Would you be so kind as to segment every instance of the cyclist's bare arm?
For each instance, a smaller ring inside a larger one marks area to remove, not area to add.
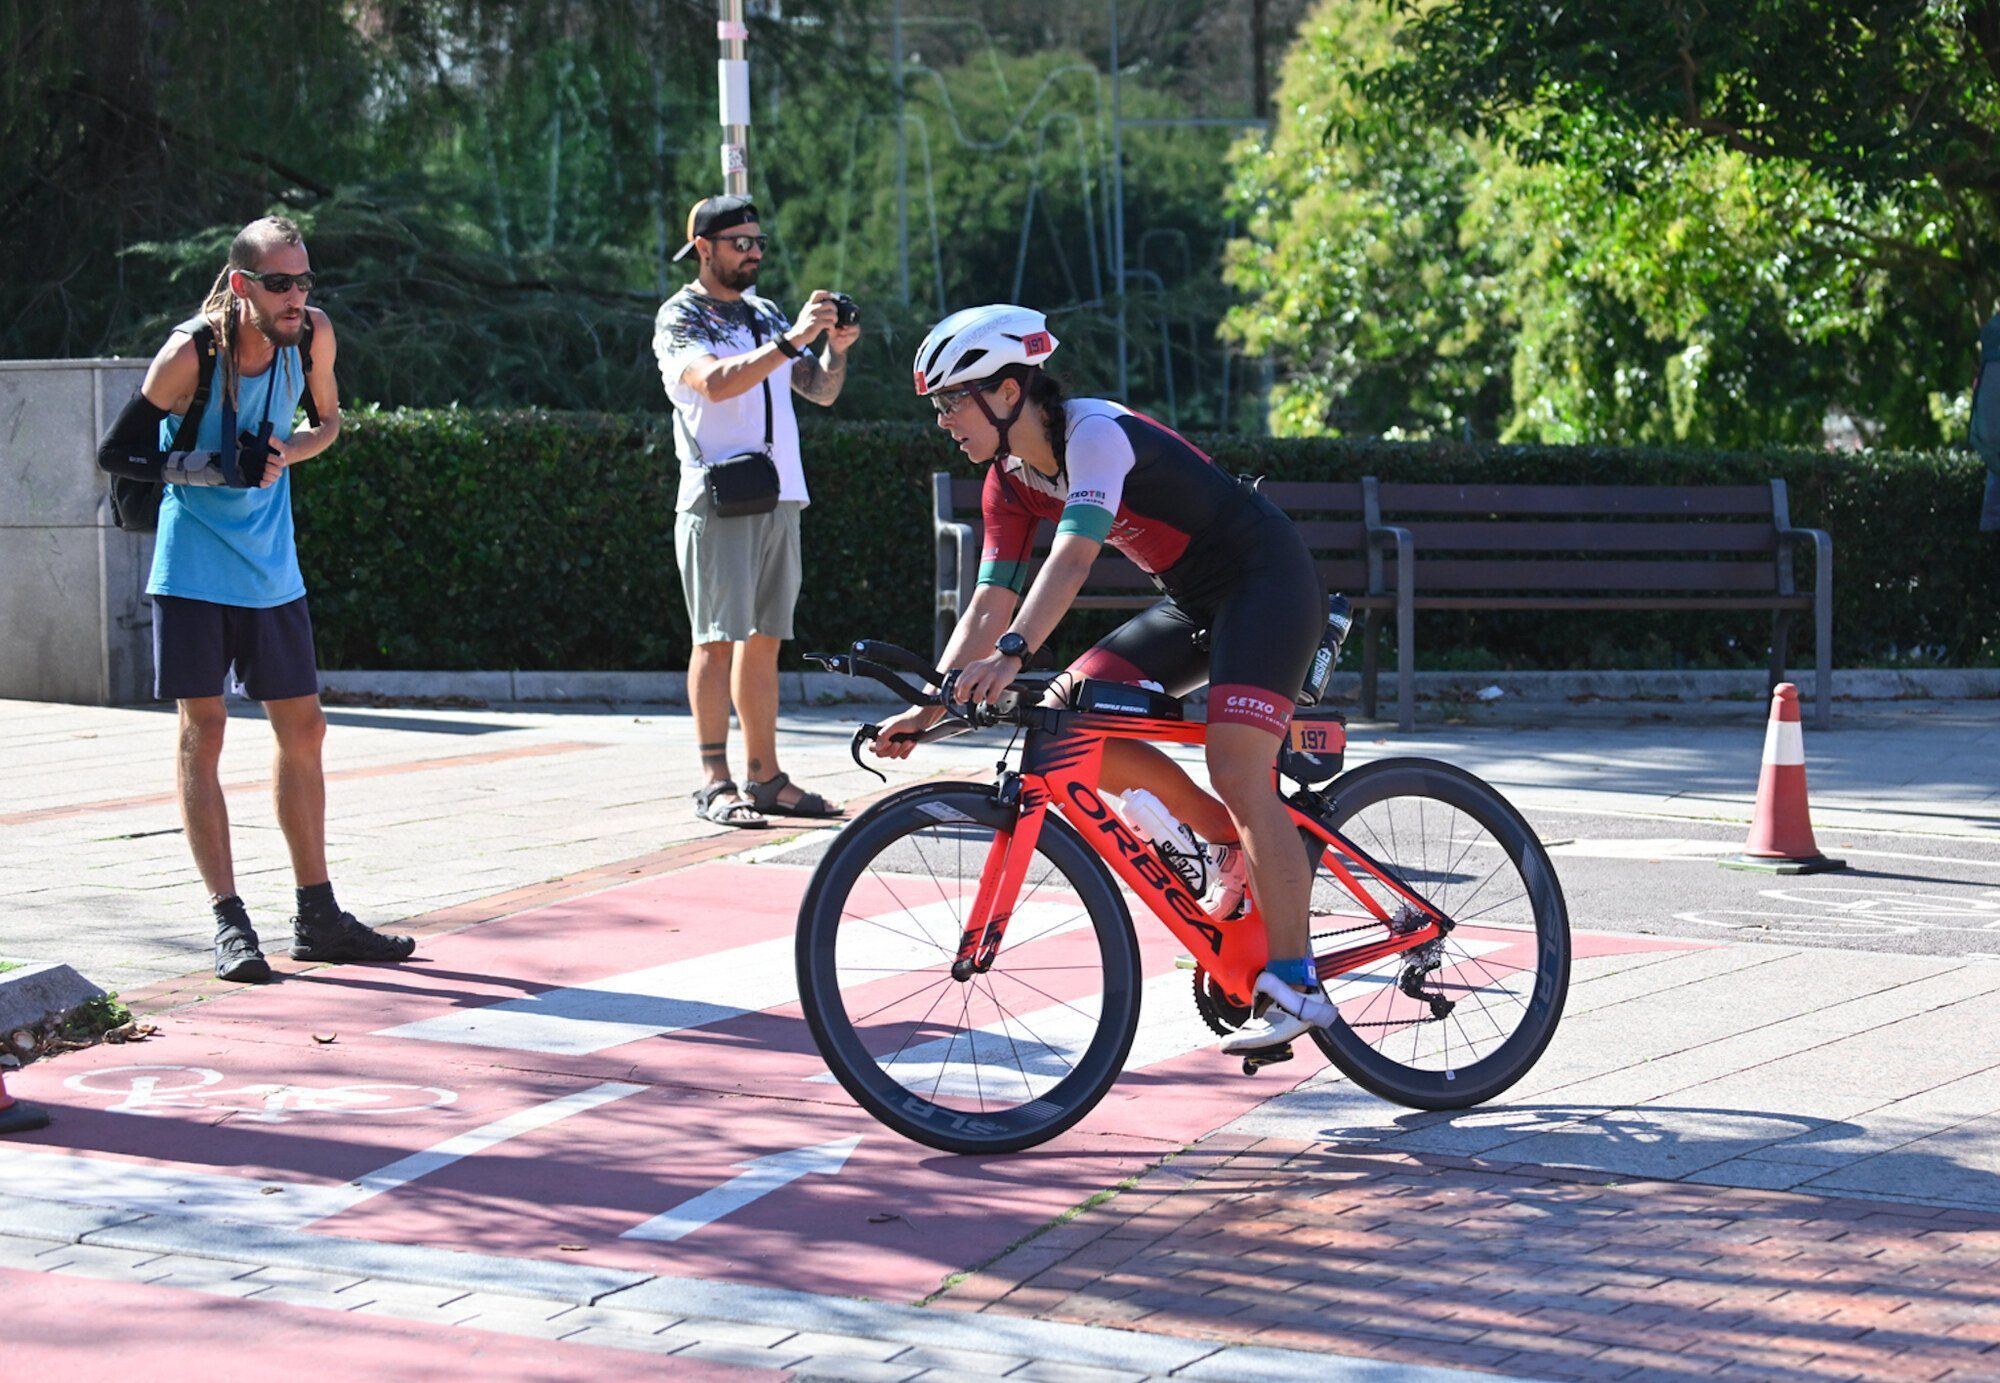
[[[1080,533],[1059,534],[1010,628],[1024,637],[1030,650],[1041,647],[1053,633],[1081,589],[1103,545],[1097,540]],[[966,699],[989,702],[998,696],[1022,669],[1014,661],[996,654],[966,665],[957,685]]]
[[[941,662],[945,670],[966,665],[966,661],[991,655],[999,636],[1007,630],[1019,598],[1005,586],[992,584],[977,587],[946,646]],[[899,735],[914,735],[936,723],[944,714],[941,707],[915,707],[886,723],[870,748],[877,757],[896,759],[908,757],[914,747],[913,741],[892,738]]]

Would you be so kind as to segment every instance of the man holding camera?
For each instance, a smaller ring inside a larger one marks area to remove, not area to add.
[[[808,501],[791,393],[826,407],[836,400],[844,383],[848,353],[860,333],[852,300],[822,289],[812,293],[796,326],[773,303],[752,293],[767,245],[756,207],[744,196],[703,199],[690,211],[687,242],[675,258],[698,255],[698,277],[662,304],[653,342],[675,418],[675,445],[681,467],[675,545],[694,641],[687,681],[705,782],[693,795],[700,817],[731,827],[762,827],[769,815],[820,817],[840,815],[820,795],[797,787],[779,767],[776,746],[779,645],[793,636],[793,614],[801,582],[799,514]],[[743,729],[748,772],[742,791],[731,777],[727,741],[731,702]],[[817,357],[806,348],[825,337]]]
[[[99,447],[99,467],[147,495],[157,508],[157,537],[147,592],[154,600],[155,696],[179,703],[178,786],[186,837],[215,914],[215,975],[224,980],[259,983],[272,975],[246,907],[236,890],[228,808],[218,769],[229,717],[224,693],[232,680],[261,705],[275,737],[274,801],[297,885],[291,956],[313,962],[397,962],[411,958],[415,942],[367,928],[337,904],[328,871],[322,746],[327,724],[320,706],[311,622],[294,540],[290,469],[330,447],[340,433],[335,334],[325,313],[305,301],[316,281],[299,228],[287,219],[267,216],[241,229],[199,315],[176,327]],[[120,525],[152,526],[137,510],[129,523],[121,508]],[[311,425],[294,430],[295,411],[302,406]]]

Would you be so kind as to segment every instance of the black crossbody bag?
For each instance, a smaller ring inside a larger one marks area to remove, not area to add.
[[[727,518],[771,513],[777,505],[781,485],[773,456],[773,406],[768,376],[761,383],[764,407],[763,450],[742,452],[704,466],[704,482],[712,516]],[[750,328],[757,347],[763,345],[760,318],[753,308],[750,314]]]

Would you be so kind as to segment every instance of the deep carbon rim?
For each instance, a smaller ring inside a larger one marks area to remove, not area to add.
[[[1097,1103],[1123,1066],[1138,1020],[1138,955],[1129,915],[1102,865],[1058,818],[1048,816],[996,966],[967,984],[951,979],[948,967],[995,830],[1013,817],[985,788],[952,783],[899,796],[850,826],[819,866],[802,910],[798,954],[801,994],[809,1025],[834,1077],[875,1117],[913,1139],[954,1151],[1005,1151],[1033,1145],[1064,1131]]]

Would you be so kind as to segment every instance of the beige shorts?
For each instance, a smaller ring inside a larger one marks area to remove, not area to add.
[[[675,539],[677,560],[687,602],[692,639],[695,644],[744,641],[754,633],[783,640],[792,639],[795,606],[801,583],[800,540],[800,501],[782,501],[768,514],[712,519],[705,493],[677,517]]]

